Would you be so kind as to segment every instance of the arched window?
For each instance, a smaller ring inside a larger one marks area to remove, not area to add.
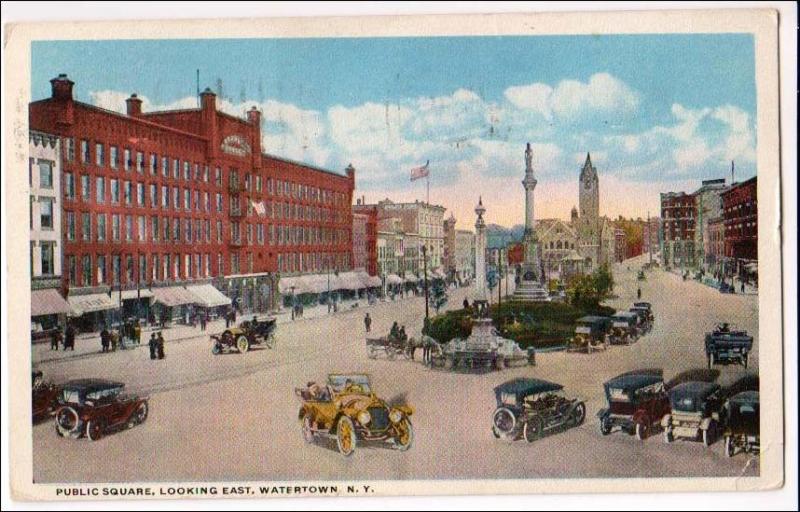
[[[557,249],[562,249],[562,242],[559,240],[556,245],[557,247]]]

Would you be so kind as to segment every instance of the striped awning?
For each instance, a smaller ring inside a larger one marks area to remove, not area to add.
[[[197,303],[198,297],[182,286],[170,286],[172,287],[154,288],[152,290],[156,302],[163,304],[164,306],[171,307]]]
[[[230,299],[212,285],[207,283],[206,284],[192,285],[188,286],[186,289],[196,296],[197,299],[195,304],[205,307],[215,307],[229,305],[233,302]]]
[[[36,316],[62,314],[72,313],[72,309],[69,304],[60,294],[56,289],[42,289],[31,291],[31,316]]]
[[[95,294],[75,295],[68,296],[67,300],[72,309],[73,313],[78,316],[88,313],[105,310],[116,309],[120,307],[118,295],[113,294],[110,296],[106,293],[93,293]]]

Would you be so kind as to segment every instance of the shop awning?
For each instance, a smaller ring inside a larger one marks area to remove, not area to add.
[[[171,286],[173,287],[153,288],[152,291],[156,302],[160,303],[168,307],[172,307],[195,303],[198,301],[198,297],[182,286]]]
[[[71,313],[72,309],[69,304],[60,294],[56,289],[44,289],[40,290],[33,290],[31,294],[31,316],[63,314]]]
[[[410,275],[405,278],[405,282],[410,283],[415,283],[418,281],[417,277],[413,275]]]
[[[192,285],[188,286],[187,289],[189,291],[197,297],[196,304],[209,308],[214,307],[229,305],[233,302],[230,299],[212,285],[207,283],[206,284]]]
[[[96,294],[76,295],[71,295],[66,298],[72,309],[74,314],[78,316],[88,313],[119,308],[118,294],[110,296],[106,293],[94,293]]]
[[[137,299],[137,290],[124,290],[122,293],[122,300],[133,300]],[[153,293],[150,289],[144,288],[139,289],[139,297],[143,299],[148,299],[154,297]],[[112,290],[112,296],[114,293]]]
[[[355,290],[361,289],[365,287],[363,282],[358,273],[354,272],[341,272],[338,277],[338,289]]]
[[[384,284],[383,283],[380,277],[376,276],[367,276],[367,279],[365,283],[367,287],[373,288],[380,287]]]
[[[386,283],[392,285],[401,284],[404,282],[402,278],[395,274],[390,274],[386,276]]]

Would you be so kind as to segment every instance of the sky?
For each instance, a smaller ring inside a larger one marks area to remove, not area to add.
[[[212,87],[223,110],[239,116],[255,104],[263,113],[262,146],[266,152],[339,171],[351,163],[357,168],[356,195],[371,202],[388,197],[398,201],[426,199],[425,180],[409,181],[410,168],[430,162],[430,200],[453,211],[460,229],[474,225],[474,206],[482,195],[488,222],[511,226],[524,220],[523,176],[525,143],[532,143],[536,178],[536,216],[566,218],[578,199],[578,174],[588,151],[600,175],[601,215],[634,217],[659,214],[659,192],[697,189],[703,179],[730,177],[731,161],[735,161],[737,181],[756,175],[756,99],[753,37],[749,34],[537,36],[398,38],[55,41],[32,43],[32,99],[48,98],[51,78],[66,72],[75,83],[76,99],[124,112],[124,99],[136,91],[146,110],[195,107],[196,71],[200,70],[200,88]]]

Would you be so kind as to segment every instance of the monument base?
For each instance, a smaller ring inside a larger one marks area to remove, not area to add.
[[[535,265],[526,265],[523,269],[522,278],[513,295],[512,300],[528,302],[545,302],[550,301],[549,294],[538,279],[538,273]]]

